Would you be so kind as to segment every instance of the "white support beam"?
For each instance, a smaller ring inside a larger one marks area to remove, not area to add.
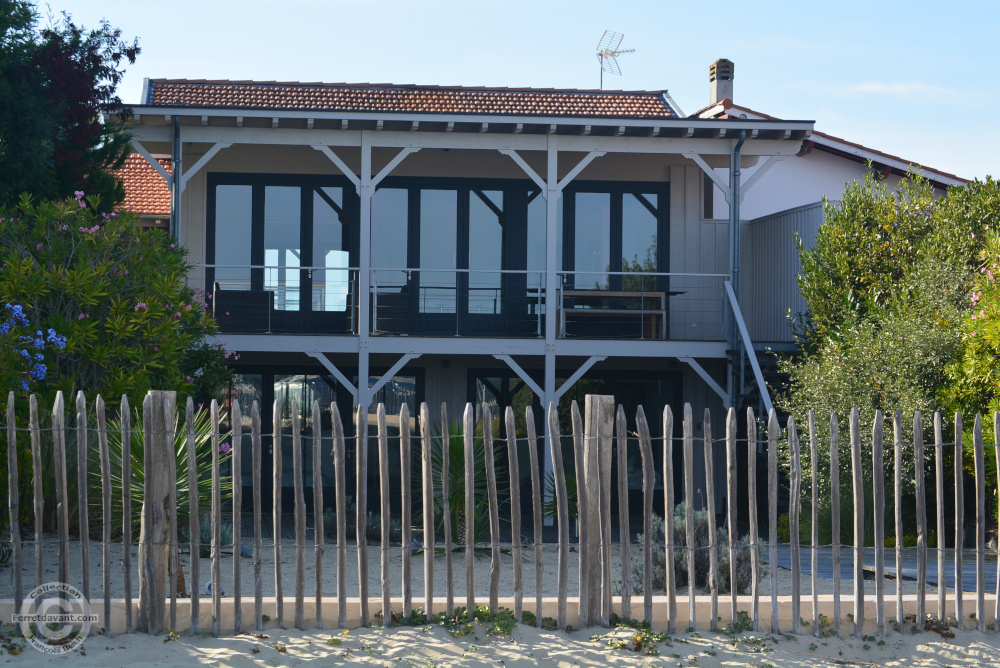
[[[376,392],[380,389],[389,381],[410,361],[421,356],[419,353],[409,353],[404,355],[377,381],[369,389],[369,396],[374,396]]]
[[[131,143],[138,153],[143,156],[146,161],[158,172],[165,181],[169,191],[172,183],[171,176],[163,167],[142,145],[139,141],[133,139]]]
[[[273,117],[272,119],[272,123],[271,125],[272,129],[277,129],[279,126],[280,121],[279,117]]]
[[[349,391],[356,403],[358,399],[358,389],[327,357],[324,353],[307,353],[307,355],[319,361],[338,381],[343,387]]]
[[[619,154],[684,155],[693,153],[705,156],[732,156],[733,139],[658,137],[652,142],[649,137],[629,136],[575,135],[559,135],[560,151],[585,153],[596,150]],[[334,147],[361,147],[360,130],[332,130],[282,127],[278,129],[222,127],[184,126],[185,144],[228,142],[235,144],[263,145],[310,146],[322,144]],[[407,129],[399,131],[384,130],[371,136],[372,148],[397,148],[410,147],[464,150],[488,150],[545,151],[547,136],[543,134],[521,134],[445,132],[411,132]],[[744,145],[742,156],[797,155],[802,142],[772,139],[757,139]],[[170,143],[171,128],[146,124],[130,129],[135,139],[147,145],[151,142]]]
[[[515,135],[520,135],[523,131],[523,123],[520,122],[516,124],[516,126],[514,132]]]
[[[189,180],[211,160],[219,151],[232,145],[232,142],[220,142],[215,144],[193,165],[181,176],[180,185],[181,193],[185,190]]]
[[[502,354],[495,354],[494,358],[505,362],[515,373],[532,391],[539,399],[540,401],[544,401],[544,393],[542,389],[523,369],[510,355]]]
[[[728,203],[731,197],[730,184],[719,175],[714,169],[710,167],[700,155],[696,153],[683,153],[684,157],[692,160],[704,171],[722,191]]]
[[[339,130],[344,131],[348,130],[349,120],[345,118],[341,120],[341,126]]]
[[[418,147],[406,147],[399,152],[372,180],[371,186],[374,188],[398,166],[407,156],[420,150]]]
[[[308,118],[307,121],[306,125],[307,129],[311,129],[310,130],[314,128],[315,119],[311,118]]]
[[[344,176],[348,178],[360,193],[360,179],[346,164],[342,159],[338,156],[326,145],[314,145],[313,148],[322,153],[339,169]]]
[[[446,132],[450,132],[449,133],[454,131],[454,126],[455,122],[453,121],[449,121],[446,128]]]
[[[577,176],[581,173],[584,168],[588,165],[596,158],[605,155],[606,151],[591,151],[588,155],[583,158],[571,169],[569,173],[560,180],[557,187],[560,192]]]
[[[555,402],[558,403],[562,396],[595,364],[606,359],[606,356],[592,356],[587,360],[555,391]]]
[[[742,203],[746,193],[753,185],[757,183],[764,174],[780,161],[785,159],[785,156],[770,156],[767,161],[762,164],[746,181],[741,184],[740,189],[740,202]]]
[[[201,118],[201,126],[203,127],[207,127],[208,125],[208,116],[206,115],[202,115]]]
[[[619,126],[617,131],[615,135],[619,137],[624,136],[625,130],[625,126]]]
[[[724,408],[730,408],[730,399],[729,395],[708,373],[694,358],[686,357],[677,359],[689,365],[702,379],[722,400]]]
[[[586,124],[582,133],[582,136],[588,136],[590,135],[592,130],[592,126],[588,124],[587,126]]]
[[[384,126],[384,120],[380,118],[377,122],[376,127],[376,131],[382,131]]]
[[[547,184],[527,163],[515,150],[509,149],[499,149],[499,152],[512,158],[515,162],[540,188],[542,196],[547,198]]]
[[[489,124],[488,122],[483,122],[479,131],[480,133],[484,133],[488,132]]]
[[[242,116],[237,116],[236,119],[236,124],[237,128],[241,128],[243,127],[244,117]]]
[[[410,132],[415,132],[419,130],[419,126],[420,122],[419,120],[415,120],[411,122]]]

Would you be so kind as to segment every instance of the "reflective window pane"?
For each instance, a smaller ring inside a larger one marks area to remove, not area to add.
[[[347,246],[346,231],[350,222],[343,202],[343,188],[335,187],[316,188],[313,193],[313,257],[310,264],[313,268],[312,279],[312,311],[346,311],[349,288],[349,254]]]
[[[657,196],[653,194],[638,194],[628,193],[623,196],[622,225],[622,271],[636,273],[656,273],[657,267]],[[656,283],[655,277],[623,277],[623,289],[628,290],[652,289]]]
[[[575,286],[580,289],[599,289],[607,284],[607,272],[610,268],[610,243],[611,229],[610,207],[611,197],[609,193],[575,193]]]
[[[484,271],[502,269],[505,216],[504,192],[500,191],[488,191],[474,190],[470,193],[469,214],[469,283],[468,312],[475,314],[502,314],[501,274]]]
[[[237,290],[246,290],[250,288],[252,198],[252,186],[220,185],[216,189],[215,234],[215,265],[221,265],[215,272],[215,279],[222,289]],[[225,265],[242,265],[238,267],[225,267]]]
[[[456,313],[456,275],[454,270],[457,266],[457,190],[422,190],[420,205],[420,312],[425,313]]]
[[[301,189],[297,187],[269,186],[265,188],[264,217],[264,288],[275,292],[275,310],[296,311],[300,309],[300,274],[301,258],[300,245]]]

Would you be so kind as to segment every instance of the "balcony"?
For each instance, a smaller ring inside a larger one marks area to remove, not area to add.
[[[368,330],[371,336],[452,336],[494,338],[542,338],[546,328],[545,272],[516,270],[378,268],[370,270]],[[724,340],[724,274],[608,272],[560,272],[556,299],[557,337],[566,339],[717,341]],[[223,333],[252,334],[357,335],[359,323],[358,267],[283,267],[256,265],[198,265],[192,272],[192,284],[205,284],[212,310]]]

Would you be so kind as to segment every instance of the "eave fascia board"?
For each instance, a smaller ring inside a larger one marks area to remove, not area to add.
[[[904,173],[912,169],[920,172],[926,179],[949,186],[953,185],[964,186],[966,182],[949,175],[941,173],[929,168],[889,157],[879,153],[863,149],[814,133],[808,139],[817,145],[830,148],[842,153],[854,156],[863,160],[888,166]]]
[[[707,129],[730,128],[736,130],[757,128],[771,130],[811,131],[815,123],[811,120],[727,119],[658,118],[642,119],[631,119],[600,117],[542,116],[439,113],[330,111],[300,110],[259,109],[150,105],[134,105],[133,112],[144,116],[155,115],[170,115],[198,117],[202,116],[232,118],[237,116],[266,118],[309,119],[373,121],[386,120],[408,122],[472,123],[541,125],[594,126],[637,128],[672,127]]]
[[[333,147],[361,147],[362,132],[369,132],[370,145],[374,148],[430,148],[468,150],[546,151],[548,136],[539,134],[459,133],[394,131],[328,130],[323,129],[206,127],[198,126],[184,127],[184,143],[211,144],[226,142],[234,144],[307,146],[322,145]],[[601,151],[609,153],[666,154],[697,153],[703,155],[731,155],[733,140],[727,138],[629,137],[563,135],[559,137],[559,152],[583,152]],[[802,140],[758,139],[746,142],[742,151],[743,156],[796,155]],[[129,130],[137,141],[163,144],[170,141],[171,132],[168,126],[141,125]]]

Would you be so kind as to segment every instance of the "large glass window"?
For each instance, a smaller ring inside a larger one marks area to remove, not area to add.
[[[575,209],[575,255],[576,287],[584,289],[597,288],[607,283],[607,271],[612,270],[610,249],[611,229],[611,195],[607,193],[596,193],[582,192],[576,194]]]
[[[224,185],[218,187],[216,191],[215,222],[215,264],[221,266],[215,270],[215,279],[222,289],[249,289],[251,280],[251,236],[249,232],[252,224],[252,187],[243,185]]]
[[[326,268],[312,270],[312,311],[345,311],[347,307],[347,298],[349,291],[349,254],[346,233],[350,221],[345,211],[342,187],[323,187],[313,190],[313,256],[310,266]]]
[[[275,292],[275,310],[296,311],[300,309],[300,288],[301,244],[300,226],[301,216],[301,189],[297,187],[269,186],[265,188],[264,219],[264,289]]]
[[[622,210],[622,272],[653,273],[658,272],[657,241],[658,237],[657,194],[625,193],[623,197]],[[622,277],[623,290],[651,290],[657,281],[654,277]]]
[[[504,257],[504,230],[506,215],[503,191],[481,190],[473,190],[470,197],[469,212],[469,285],[468,312],[474,314],[500,314],[502,310],[502,299],[501,290],[502,274],[489,271],[502,269]]]
[[[419,301],[421,313],[455,313],[457,285],[455,269],[457,268],[458,192],[454,190],[425,190],[420,191],[420,292]]]

